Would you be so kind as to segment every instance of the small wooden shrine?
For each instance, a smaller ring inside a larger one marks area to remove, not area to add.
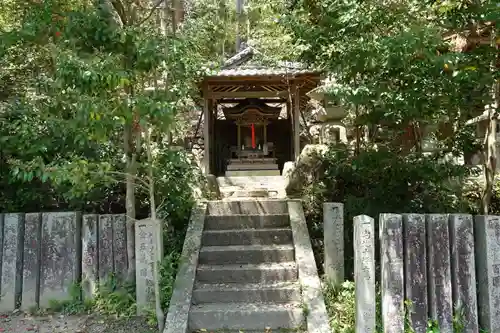
[[[204,107],[203,121],[204,125],[204,170],[206,174],[233,176],[267,176],[280,175],[285,162],[294,160],[301,152],[300,136],[300,120],[309,100],[307,93],[318,86],[321,79],[320,73],[304,69],[296,64],[282,64],[277,68],[268,68],[249,63],[253,55],[253,48],[246,48],[226,62],[221,70],[205,77],[201,85]]]
[[[274,152],[273,142],[268,142],[268,138],[267,133],[269,124],[279,119],[281,108],[270,106],[258,99],[253,98],[251,99],[245,99],[233,107],[224,108],[223,112],[227,120],[233,121],[237,128],[237,145],[231,147],[231,156],[228,162],[226,173],[239,174],[239,171],[265,171],[266,174],[279,174],[279,169]]]

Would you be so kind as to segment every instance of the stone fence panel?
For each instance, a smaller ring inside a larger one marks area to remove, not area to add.
[[[385,333],[404,333],[406,323],[417,333],[425,333],[429,322],[437,322],[440,333],[478,332],[482,329],[487,332],[500,332],[500,216],[475,216],[464,214],[381,214],[378,220],[380,243],[380,249],[375,249],[375,236],[372,228],[360,239],[359,232],[364,226],[363,221],[370,221],[370,217],[360,216],[354,217],[355,279],[363,278],[356,282],[356,328],[363,327],[364,332],[375,331],[375,320],[366,320],[366,313],[376,313],[376,302],[366,302],[367,292],[373,297],[373,291],[376,285],[375,274],[369,274],[374,277],[367,279],[367,264],[375,268],[375,252],[380,251],[380,279],[382,302],[382,313],[381,322]]]
[[[120,277],[127,273],[127,257],[125,225],[125,215],[83,215],[78,212],[56,212],[54,213],[12,213],[0,214],[0,312],[7,312],[19,308],[25,310],[48,306],[51,300],[64,300],[70,297],[70,288],[77,283],[81,283],[85,297],[91,297],[98,286],[98,282],[112,274]]]

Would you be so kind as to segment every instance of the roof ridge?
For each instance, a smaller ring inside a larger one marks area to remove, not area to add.
[[[240,65],[245,62],[246,62],[252,58],[254,54],[254,49],[250,46],[246,46],[246,47],[225,61],[222,67],[223,69],[227,69]]]

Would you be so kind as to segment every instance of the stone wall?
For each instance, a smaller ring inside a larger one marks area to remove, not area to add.
[[[381,214],[378,219],[379,239],[380,248],[375,248],[375,220],[368,216],[359,216],[354,219],[354,243],[355,259],[357,331],[375,332],[375,320],[367,320],[375,317],[376,311],[375,302],[376,268],[380,270],[383,332],[404,332],[406,310],[410,324],[416,333],[426,332],[427,323],[431,320],[436,320],[442,333],[453,332],[457,326],[456,320],[461,328],[454,332],[479,332],[481,328],[488,332],[500,332],[500,216],[475,216],[464,214]],[[380,262],[375,262],[375,251],[380,251]]]
[[[82,282],[84,296],[91,297],[100,278],[102,279],[114,273],[118,276],[126,274],[127,268],[126,234],[125,229],[125,215],[83,215],[77,212],[57,212],[55,213],[14,213],[0,214],[0,312],[12,311],[17,308],[25,310],[37,307],[48,307],[50,300],[68,300],[70,288],[77,282]]]

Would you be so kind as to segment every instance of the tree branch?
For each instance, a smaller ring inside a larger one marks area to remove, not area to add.
[[[120,1],[122,0],[111,0],[111,2],[113,6],[121,20],[123,24],[123,25],[127,25],[127,21],[128,23],[126,12],[123,3]]]
[[[142,25],[144,23],[148,20],[150,19],[150,18],[156,10],[165,0],[158,0],[153,6],[150,10],[146,17],[138,23],[138,26]]]

